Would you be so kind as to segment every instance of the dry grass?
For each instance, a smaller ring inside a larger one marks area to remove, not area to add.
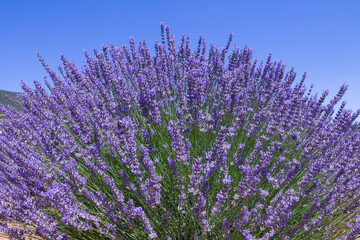
[[[26,239],[29,240],[43,240],[43,238],[39,237],[32,236],[26,235],[25,234]],[[0,232],[0,240],[6,240],[10,239],[8,235],[9,234],[7,234]],[[10,227],[23,227],[23,225],[15,223],[10,223],[12,224],[6,224]],[[34,228],[32,227],[29,229],[34,230]],[[0,223],[4,224],[4,222],[0,221]]]
[[[29,240],[43,240],[43,238],[39,237],[32,236],[26,235],[25,234],[26,239]],[[0,240],[6,240],[10,239],[8,235],[9,234],[1,233],[0,231]],[[16,223],[12,224],[8,224],[8,226],[12,226],[21,227],[21,225],[19,224],[15,224]],[[35,228],[30,228],[33,229]]]
[[[43,240],[45,239],[40,237],[34,236],[25,235],[26,239],[27,240]],[[4,233],[1,233],[0,231],[0,240],[8,240],[10,239],[8,235]],[[21,224],[9,224],[9,226],[12,226],[21,227]],[[360,236],[358,236],[358,237],[353,240],[360,240]],[[0,223],[2,223],[1,220]],[[35,228],[30,228],[33,229]]]

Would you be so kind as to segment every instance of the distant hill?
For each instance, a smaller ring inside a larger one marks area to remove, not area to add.
[[[15,107],[17,110],[21,111],[22,109],[22,105],[20,100],[17,96],[19,93],[2,90],[0,90],[0,104],[2,104],[6,107],[8,107],[8,105]],[[0,118],[2,117],[0,114]]]

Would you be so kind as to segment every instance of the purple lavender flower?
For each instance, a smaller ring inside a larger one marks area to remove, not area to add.
[[[189,38],[182,37],[180,45],[176,46],[169,27],[161,23],[161,43],[156,42],[153,57],[144,41],[137,43],[130,37],[129,47],[104,46],[92,56],[85,51],[86,62],[80,69],[61,55],[60,77],[38,56],[50,78],[44,80],[49,92],[36,81],[33,89],[21,83],[23,112],[0,105],[0,113],[5,117],[0,123],[0,231],[16,239],[23,239],[26,233],[49,239],[75,238],[71,234],[97,234],[108,239],[147,238],[166,237],[170,239],[195,238],[233,238],[256,239],[329,238],[334,234],[341,239],[354,239],[360,232],[358,212],[360,208],[360,188],[359,165],[360,135],[359,124],[355,122],[360,113],[345,109],[346,102],[342,102],[335,115],[335,108],[348,88],[344,84],[328,104],[324,104],[329,91],[325,90],[321,95],[312,95],[313,84],[308,91],[304,83],[306,73],[298,83],[294,83],[297,74],[293,67],[286,73],[284,63],[272,61],[271,54],[263,64],[252,60],[252,50],[246,46],[242,49],[235,47],[225,59],[233,37],[231,33],[225,47],[220,49],[211,44],[207,57],[205,40],[201,35],[196,50],[191,51]],[[14,221],[25,227],[9,227]],[[338,225],[328,225],[335,221]]]
[[[225,239],[228,239],[230,236],[230,224],[227,218],[225,217],[222,225],[223,229],[222,237]]]
[[[188,162],[187,161],[189,157],[188,151],[186,150],[186,146],[184,142],[184,138],[181,133],[180,130],[179,125],[179,121],[175,122],[174,122],[170,120],[168,124],[168,131],[172,139],[172,143],[171,145],[175,153],[176,159],[177,161],[182,162],[187,165],[188,165]]]
[[[188,192],[193,194],[195,197],[199,192],[199,186],[202,181],[202,179],[201,174],[203,170],[202,163],[202,158],[198,157],[193,160],[192,170],[192,174],[189,176],[190,182],[189,189],[188,187]]]
[[[228,193],[230,186],[231,181],[231,177],[227,175],[224,178],[222,181],[222,188],[220,192],[216,195],[216,200],[217,200],[213,207],[211,211],[211,214],[212,216],[220,212],[228,197]]]

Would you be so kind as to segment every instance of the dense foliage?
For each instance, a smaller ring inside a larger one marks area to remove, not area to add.
[[[252,50],[247,47],[241,49],[234,47],[227,58],[232,36],[221,50],[211,45],[207,57],[205,39],[201,36],[196,51],[190,50],[189,39],[184,37],[177,48],[168,27],[161,24],[161,43],[155,43],[155,57],[151,55],[144,40],[136,47],[134,39],[130,37],[130,47],[103,46],[102,51],[94,51],[95,58],[85,52],[87,63],[80,69],[63,57],[60,77],[39,57],[54,84],[45,79],[48,91],[36,81],[34,90],[22,83],[23,92],[21,96],[24,112],[0,108],[6,118],[0,125],[0,231],[21,240],[26,233],[49,239],[304,239],[353,239],[360,231],[359,196],[360,192],[359,155],[360,134],[355,120],[360,113],[345,109],[344,101],[336,113],[334,106],[339,102],[347,88],[345,84],[328,104],[323,103],[329,91],[324,91],[319,98],[304,87],[305,73],[299,83],[294,83],[296,74],[293,68],[286,73],[284,64],[272,61],[270,55],[265,63],[258,64],[252,60]],[[22,224],[22,228],[9,225],[14,222]]]

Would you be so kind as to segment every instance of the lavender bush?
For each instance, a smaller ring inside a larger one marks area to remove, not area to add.
[[[161,43],[155,43],[155,56],[151,56],[144,40],[136,47],[134,39],[130,37],[130,47],[103,46],[102,51],[94,51],[95,58],[85,52],[87,63],[80,69],[62,56],[61,78],[39,57],[50,77],[53,85],[45,78],[48,92],[36,81],[34,90],[22,83],[23,92],[21,96],[24,111],[8,110],[2,105],[1,111],[7,118],[1,122],[0,149],[0,230],[16,239],[24,239],[24,234],[50,239],[318,239],[354,239],[360,232],[359,195],[360,191],[359,156],[360,131],[355,120],[359,113],[346,110],[344,101],[337,112],[333,109],[348,88],[345,84],[328,104],[323,103],[329,91],[324,91],[321,96],[311,94],[312,86],[307,90],[304,85],[305,73],[299,83],[294,83],[296,74],[293,68],[287,74],[283,63],[271,61],[271,54],[265,63],[252,62],[252,50],[247,47],[240,49],[235,47],[226,58],[232,37],[232,33],[225,47],[220,50],[212,44],[207,57],[204,37],[200,36],[197,50],[191,51],[188,38],[182,37],[181,43],[177,48],[168,27],[161,23]],[[11,227],[13,222],[19,223],[22,227]]]

